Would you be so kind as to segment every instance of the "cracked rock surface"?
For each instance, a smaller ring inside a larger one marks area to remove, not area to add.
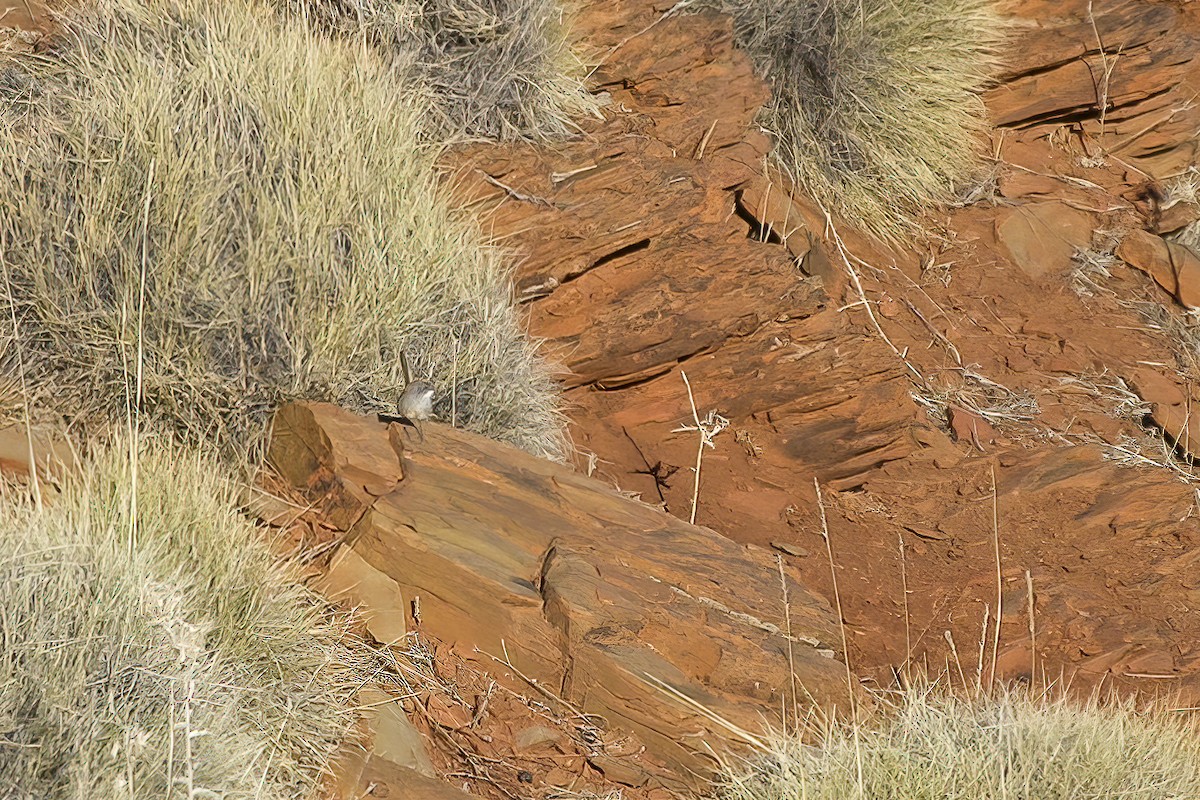
[[[688,777],[712,773],[713,754],[737,746],[738,737],[697,709],[697,703],[735,724],[753,731],[800,687],[819,703],[830,704],[846,697],[845,666],[834,654],[839,634],[829,604],[789,579],[786,588],[790,616],[785,623],[780,575],[774,557],[626,498],[595,480],[480,437],[440,425],[427,425],[425,444],[403,443],[399,427],[360,417],[331,405],[287,405],[276,416],[269,458],[294,486],[318,500],[323,516],[346,537],[342,546],[367,566],[354,577],[332,569],[326,579],[353,585],[328,587],[332,594],[375,587],[387,576],[380,600],[359,598],[368,607],[406,608],[408,627],[457,648],[505,657],[512,668],[589,714],[599,715],[611,728],[633,734],[645,746],[645,768],[663,784],[678,786]]]

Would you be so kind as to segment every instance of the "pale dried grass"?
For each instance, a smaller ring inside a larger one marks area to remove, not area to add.
[[[354,695],[374,670],[374,654],[349,633],[347,621],[298,584],[296,570],[273,555],[258,530],[236,512],[237,494],[213,461],[152,436],[130,450],[127,438],[97,449],[54,499],[41,507],[10,488],[0,498],[0,529],[5,551],[0,570],[0,796],[14,800],[143,799],[299,800],[311,796],[355,720]]]
[[[761,121],[775,138],[775,159],[819,204],[887,241],[899,241],[920,230],[919,218],[934,206],[954,202],[958,188],[985,173],[982,140],[987,124],[980,94],[994,74],[1006,28],[991,0],[704,0],[733,15],[737,38],[772,87],[773,96]]]
[[[254,1],[101,0],[65,14],[58,49],[44,57],[14,56],[0,63],[0,257],[5,279],[0,304],[17,319],[0,333],[0,368],[9,387],[18,387],[21,349],[32,408],[90,430],[125,419],[129,407],[141,407],[149,422],[166,421],[183,439],[211,444],[240,464],[253,457],[272,409],[291,399],[331,400],[361,412],[392,410],[404,381],[399,355],[406,351],[417,377],[432,379],[438,389],[437,411],[464,427],[554,459],[567,452],[556,388],[520,327],[503,255],[486,244],[472,221],[450,207],[434,169],[438,149],[422,142],[427,91],[379,55],[354,43],[332,41]],[[24,397],[0,391],[0,415],[18,419]]]

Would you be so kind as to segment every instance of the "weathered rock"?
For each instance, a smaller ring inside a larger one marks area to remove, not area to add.
[[[509,659],[512,666],[617,728],[635,734],[655,756],[677,772],[657,779],[677,783],[681,776],[709,774],[715,765],[707,748],[725,752],[738,740],[709,713],[756,730],[791,692],[790,666],[806,692],[824,704],[845,695],[845,673],[833,654],[838,634],[828,603],[788,580],[791,641],[786,634],[779,574],[770,556],[626,499],[596,481],[464,432],[431,424],[425,444],[404,455],[403,477],[388,493],[372,498],[348,529],[348,547],[371,566],[395,580],[404,595],[420,602],[419,630],[435,638]],[[270,458],[299,487],[342,485],[342,491],[362,498],[358,484],[383,485],[398,473],[387,426],[328,405],[285,407],[276,418]],[[304,468],[284,466],[289,454],[297,451]]]
[[[52,28],[53,14],[41,0],[0,0],[0,51],[21,52],[33,50]]]
[[[336,800],[358,800],[365,797],[396,797],[395,791],[421,788],[418,794],[430,794],[434,797],[457,795],[460,799],[468,796],[441,781],[434,780],[436,772],[426,750],[426,739],[407,717],[400,701],[374,686],[368,686],[358,693],[357,702],[363,710],[357,734],[343,744],[333,762],[333,784],[330,788]]]
[[[328,428],[312,424],[310,408],[294,404],[283,407],[276,416],[277,429],[273,433],[267,460],[282,478],[320,498],[320,510],[332,525],[342,530],[349,530],[377,498],[391,492],[403,477],[400,455],[403,449],[403,440],[398,426],[389,427],[387,437],[373,436],[357,425],[355,420],[335,418],[328,420]]]
[[[1119,648],[1113,630],[1177,661],[1182,685],[1200,686],[1199,628],[1177,610],[1196,602],[1184,555],[1200,541],[1192,490],[1167,469],[1128,470],[1111,462],[1162,459],[1162,443],[1147,435],[1118,376],[1187,355],[1127,303],[1147,291],[1148,278],[1106,258],[1109,232],[1178,224],[1188,209],[1158,216],[1128,194],[1179,173],[1195,160],[1200,113],[1189,88],[1200,84],[1200,4],[1161,1],[1011,0],[1003,6],[1017,30],[1003,52],[1004,74],[984,99],[999,126],[984,145],[994,157],[999,196],[929,214],[930,239],[885,253],[835,218],[836,232],[766,164],[769,143],[750,119],[763,86],[728,39],[720,17],[662,15],[671,4],[648,1],[593,5],[580,24],[605,61],[597,75],[615,99],[604,120],[585,123],[586,136],[546,151],[531,147],[471,147],[462,162],[540,199],[533,203],[478,180],[492,230],[526,256],[516,275],[528,301],[530,327],[567,369],[573,437],[599,476],[687,518],[692,504],[696,445],[684,370],[702,419],[712,410],[730,422],[704,454],[697,519],[741,542],[796,544],[796,552],[826,552],[812,478],[823,486],[853,666],[885,681],[909,655],[940,665],[953,658],[939,632],[976,642],[984,609],[995,610],[990,479],[995,468],[1006,594],[1002,653],[1027,647],[1027,620],[1017,619],[1027,568],[1038,595],[1038,666],[1052,675]],[[827,561],[778,552],[813,588],[833,597]],[[1132,651],[1112,660],[1110,680],[1134,685]],[[713,119],[720,121],[701,159],[698,144]],[[908,623],[928,634],[906,642]],[[574,181],[594,174],[585,194]]]
[[[367,756],[355,769],[339,768],[339,784],[334,787],[334,800],[363,800],[367,798],[385,800],[474,800],[478,796],[467,792],[445,781],[428,776],[416,770],[373,756]]]
[[[359,693],[359,702],[368,711],[366,720],[371,732],[371,756],[417,772],[428,777],[435,777],[433,765],[425,750],[425,739],[409,720],[399,700],[391,697],[379,690],[368,688]]]
[[[0,429],[0,471],[11,474],[28,476],[32,470],[44,481],[61,479],[64,474],[74,470],[77,465],[76,455],[67,439],[43,427],[27,428],[23,425],[14,425]]]
[[[326,573],[320,579],[319,588],[329,599],[345,603],[358,610],[365,628],[377,642],[390,645],[401,641],[407,632],[406,617],[408,613],[401,588],[391,577],[366,562],[351,548],[340,548],[333,558]]]
[[[588,760],[590,764],[604,774],[605,778],[613,782],[636,788],[646,785],[653,777],[647,772],[620,759],[608,757],[604,755],[597,755]]]
[[[1200,308],[1200,258],[1187,247],[1144,231],[1133,231],[1126,236],[1116,250],[1116,255],[1129,264],[1147,273],[1164,289],[1187,308]]]
[[[561,732],[549,727],[540,725],[523,729],[514,736],[514,745],[519,750],[527,750],[556,743],[562,740]]]
[[[1001,174],[997,181],[997,189],[1002,197],[1013,199],[1038,196],[1052,195],[1063,189],[1063,182],[1050,175],[1037,174],[1024,170],[1013,170]]]
[[[1170,206],[1156,209],[1157,213],[1151,216],[1154,232],[1163,235],[1177,232],[1200,219],[1200,203],[1178,202]]]
[[[964,441],[974,445],[980,452],[986,452],[986,446],[997,441],[998,435],[994,427],[983,418],[964,409],[951,405],[948,409],[949,422],[956,441]]]
[[[996,236],[999,244],[1005,249],[1011,260],[1031,277],[1038,278],[1053,273],[1063,273],[1069,269],[1075,252],[1089,245],[1092,237],[1093,223],[1091,216],[1059,201],[1049,201],[1018,206],[1001,214],[995,224]]]
[[[1162,429],[1166,440],[1170,445],[1187,453],[1193,458],[1200,456],[1200,398],[1192,396],[1191,386],[1185,387],[1158,372],[1145,367],[1132,375],[1129,381],[1130,385],[1151,407],[1151,421]]]
[[[1083,0],[1050,3],[1045,0],[1020,0],[1007,10],[1018,26],[1004,53],[1004,75],[986,99],[995,124],[1015,128],[1080,124],[1106,149],[1136,163],[1140,169],[1160,177],[1176,173],[1193,161],[1196,153],[1195,129],[1200,116],[1186,101],[1189,86],[1200,70],[1197,30],[1191,10],[1168,3],[1125,0],[1094,5]]]

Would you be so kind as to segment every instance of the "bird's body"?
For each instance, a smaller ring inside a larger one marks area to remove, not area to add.
[[[416,427],[422,442],[424,438],[420,423],[433,418],[433,405],[434,387],[429,381],[417,380],[408,384],[397,403],[397,415]]]

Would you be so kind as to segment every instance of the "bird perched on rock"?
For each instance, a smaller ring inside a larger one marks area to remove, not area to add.
[[[433,405],[434,387],[430,382],[423,380],[418,380],[408,383],[397,404],[397,415],[417,429],[421,442],[424,441],[423,430],[420,423],[433,418]]]

